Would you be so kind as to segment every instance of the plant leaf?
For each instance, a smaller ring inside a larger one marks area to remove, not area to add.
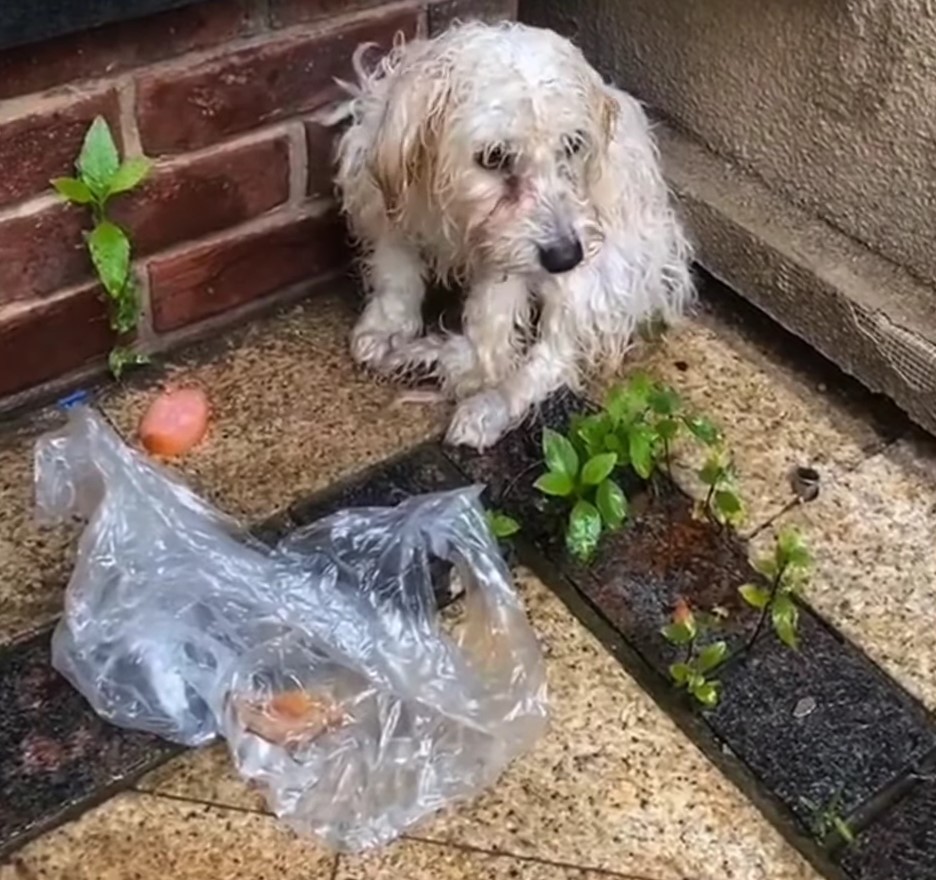
[[[713,505],[718,518],[722,521],[733,525],[737,524],[743,519],[744,509],[742,502],[736,493],[730,490],[724,489],[715,492],[713,499]]]
[[[488,525],[495,538],[500,539],[505,539],[511,537],[520,531],[520,525],[516,520],[509,516],[498,511],[488,511],[486,515]]]
[[[606,414],[594,414],[581,419],[575,426],[573,430],[574,435],[579,438],[589,456],[593,456],[605,450],[605,442],[611,428],[609,420]]]
[[[774,628],[778,636],[783,643],[794,650],[798,648],[798,636],[797,631],[799,616],[799,611],[793,600],[787,594],[781,593],[775,597],[771,607],[771,617]]]
[[[719,665],[724,659],[727,653],[727,644],[723,641],[718,641],[710,644],[700,651],[696,664],[696,668],[703,673],[709,672]]]
[[[683,622],[679,623],[672,623],[664,627],[661,632],[665,639],[671,644],[679,646],[683,646],[692,642],[696,635],[696,630],[694,622]]]
[[[739,593],[747,604],[756,609],[761,610],[767,607],[770,600],[770,593],[768,590],[753,584],[746,584],[739,588]]]
[[[104,221],[94,228],[88,238],[88,246],[94,266],[108,294],[115,299],[119,299],[127,284],[130,265],[130,242],[121,228],[109,221]]]
[[[550,471],[538,478],[534,483],[534,487],[544,494],[559,497],[567,497],[573,493],[574,485],[572,478],[564,472],[554,471]]]
[[[654,466],[653,441],[654,437],[651,431],[644,425],[635,425],[629,435],[629,457],[631,465],[639,476],[648,480],[652,474]]]
[[[131,349],[120,347],[112,349],[108,357],[108,362],[109,368],[114,378],[119,380],[128,367],[139,366],[150,363],[150,357],[143,353],[134,351]]]
[[[674,390],[668,386],[657,386],[650,389],[648,396],[648,403],[652,411],[658,415],[669,416],[677,412],[680,408],[682,403],[680,398]]]
[[[546,428],[543,433],[543,450],[546,463],[549,470],[555,472],[564,474],[573,479],[578,475],[579,467],[579,456],[570,440],[558,432]]]
[[[684,418],[684,422],[687,428],[694,437],[706,446],[716,446],[721,440],[721,432],[711,421],[704,417],[696,416]]]
[[[831,821],[835,830],[843,841],[847,844],[853,843],[855,839],[854,833],[849,825],[845,820],[838,816],[833,816]]]
[[[657,433],[661,439],[669,442],[675,439],[679,432],[679,422],[671,418],[663,418],[655,426]]]
[[[672,664],[669,668],[670,675],[674,682],[680,685],[687,684],[692,671],[688,664],[680,662]]]
[[[602,524],[601,517],[598,511],[589,501],[579,500],[571,511],[567,536],[567,543],[570,550],[579,559],[586,560],[590,559],[598,545],[602,530]]]
[[[783,566],[791,566],[801,568],[808,568],[812,563],[812,558],[800,533],[796,529],[788,528],[782,531],[777,539],[777,552],[778,562]]]
[[[691,688],[691,692],[694,698],[705,707],[710,709],[715,707],[719,703],[720,685],[718,681],[708,681],[704,679],[702,681],[694,684]]]
[[[586,486],[597,486],[609,476],[617,464],[617,453],[610,452],[596,455],[589,459],[582,468],[581,479],[582,484]]]
[[[698,473],[699,479],[707,486],[713,487],[719,484],[723,478],[725,473],[724,468],[721,461],[713,456],[708,459]]]
[[[150,160],[144,157],[134,157],[123,162],[110,180],[108,191],[108,195],[114,195],[132,190],[146,178],[152,167]]]
[[[606,479],[599,485],[596,495],[596,505],[606,525],[613,529],[619,527],[627,517],[628,507],[627,499],[620,487],[612,480]]]
[[[113,178],[120,166],[120,158],[108,124],[103,117],[98,116],[93,122],[86,134],[83,145],[76,164],[81,177],[95,196],[100,200],[106,199]]]
[[[93,201],[93,194],[85,183],[78,179],[70,177],[55,178],[51,182],[53,187],[59,194],[68,201],[77,204],[87,204]]]

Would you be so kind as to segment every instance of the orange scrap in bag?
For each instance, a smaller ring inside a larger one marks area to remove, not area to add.
[[[333,702],[317,698],[302,690],[293,690],[274,695],[265,700],[236,699],[235,710],[246,728],[269,742],[280,745],[311,739],[341,727],[350,720],[340,705]]]
[[[141,441],[145,449],[151,454],[164,457],[173,457],[185,454],[198,444],[207,432],[209,415],[209,404],[206,394],[198,388],[167,389],[153,400],[141,421],[139,431]]]

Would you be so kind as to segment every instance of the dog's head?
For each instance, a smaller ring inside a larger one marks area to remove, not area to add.
[[[603,202],[612,194],[601,192],[602,177],[617,120],[618,102],[577,48],[552,32],[516,25],[489,26],[473,24],[453,29],[438,39],[409,46],[400,60],[370,160],[371,173],[382,191],[388,214],[409,233],[418,236],[434,258],[449,270],[525,273],[568,272],[601,246]]]

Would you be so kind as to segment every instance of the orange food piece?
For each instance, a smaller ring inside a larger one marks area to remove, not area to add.
[[[139,434],[144,448],[154,456],[175,457],[187,453],[201,441],[207,432],[209,416],[209,404],[206,394],[198,388],[181,388],[164,391],[151,404],[140,423]]]
[[[292,690],[273,695],[262,702],[238,699],[235,704],[240,719],[248,730],[275,744],[286,745],[310,740],[341,727],[350,720],[340,705],[328,700],[320,699],[302,690]]]

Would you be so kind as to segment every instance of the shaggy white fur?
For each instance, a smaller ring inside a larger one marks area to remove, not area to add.
[[[561,385],[577,386],[584,371],[624,354],[640,321],[658,315],[669,321],[691,300],[690,249],[672,209],[645,113],[634,98],[605,84],[576,47],[553,32],[511,23],[458,25],[433,39],[399,44],[370,70],[363,61],[371,46],[361,46],[354,57],[358,84],[345,85],[352,97],[330,119],[351,121],[338,146],[338,183],[345,211],[362,246],[370,299],[351,337],[356,361],[387,374],[420,366],[433,369],[457,401],[447,440],[483,450]],[[464,283],[467,290],[463,334],[424,335],[420,313],[427,276]],[[530,326],[536,298],[540,321]]]

